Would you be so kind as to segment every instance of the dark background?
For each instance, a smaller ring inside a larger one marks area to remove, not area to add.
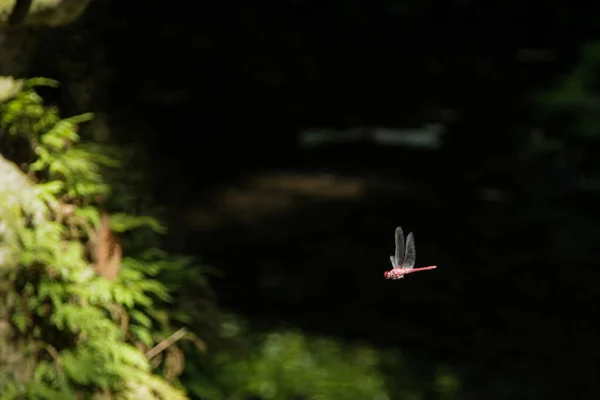
[[[523,398],[589,398],[598,383],[596,314],[598,271],[598,196],[597,133],[594,109],[560,85],[582,65],[587,65],[580,98],[594,98],[595,52],[583,53],[584,46],[597,40],[597,6],[577,7],[564,3],[532,2],[312,1],[182,3],[177,5],[109,1],[93,3],[80,22],[54,33],[57,45],[39,56],[41,60],[65,56],[84,65],[79,77],[93,76],[94,101],[83,106],[71,102],[68,92],[60,100],[69,111],[94,111],[109,114],[115,140],[138,143],[150,152],[147,173],[170,226],[168,249],[198,255],[225,274],[212,280],[220,305],[247,317],[258,327],[294,325],[308,332],[396,347],[426,364],[447,363],[458,370],[471,398],[508,398],[486,382],[496,375],[518,388]],[[416,128],[436,121],[446,126],[440,149],[388,145],[369,140],[307,148],[298,145],[300,132],[317,127],[338,132],[357,127]],[[398,225],[416,234],[418,266],[437,264],[439,269],[394,282],[382,279],[393,250],[393,230]],[[61,66],[50,74],[60,80],[73,77],[71,67]]]

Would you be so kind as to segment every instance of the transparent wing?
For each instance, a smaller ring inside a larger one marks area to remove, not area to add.
[[[415,242],[413,233],[412,232],[407,235],[405,251],[401,265],[403,269],[411,270],[414,266],[416,261],[416,257]]]
[[[398,226],[395,231],[395,246],[394,264],[394,268],[398,268],[401,266],[404,255],[404,236],[402,228]]]

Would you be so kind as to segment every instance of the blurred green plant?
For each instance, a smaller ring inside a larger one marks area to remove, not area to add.
[[[593,42],[583,46],[581,59],[576,67],[571,71],[563,76],[556,86],[550,89],[539,92],[534,95],[534,100],[542,116],[546,119],[561,117],[567,117],[569,121],[569,136],[578,136],[582,138],[598,137],[600,130],[600,119],[597,112],[600,102],[598,95],[600,88],[600,76],[597,69],[600,64],[600,43]]]
[[[284,330],[280,332],[257,333],[251,334],[244,329],[234,320],[224,321],[224,328],[229,330],[231,335],[236,337],[247,336],[244,346],[251,351],[242,355],[226,352],[220,352],[212,356],[210,364],[204,366],[205,370],[214,371],[212,375],[198,381],[186,384],[190,391],[200,398],[234,400],[255,397],[263,399],[379,399],[384,400],[389,398],[384,378],[379,369],[379,354],[374,348],[367,346],[345,345],[336,340],[306,336],[296,331]]]
[[[97,276],[91,266],[89,249],[100,222],[101,211],[93,203],[94,197],[110,195],[110,185],[103,177],[103,169],[119,167],[118,151],[112,147],[84,144],[77,133],[79,124],[92,118],[89,114],[62,119],[57,109],[46,105],[34,89],[38,85],[56,86],[56,82],[41,78],[18,83],[23,89],[8,96],[0,108],[0,272],[0,389],[3,399],[20,398],[43,399],[107,398],[186,399],[175,378],[182,370],[183,361],[177,342],[153,359],[147,352],[174,331],[166,306],[171,299],[167,289],[156,277],[166,266],[179,262],[165,253],[134,240],[123,240],[126,257],[122,260],[119,277],[113,282]],[[164,228],[155,220],[146,216],[135,216],[122,213],[115,216],[113,223],[118,232],[145,229],[163,232]],[[199,340],[189,333],[184,340]],[[159,368],[160,374],[152,373],[152,367]]]
[[[235,339],[238,346],[237,350],[217,351],[209,356],[191,363],[182,376],[182,381],[190,394],[202,399],[226,400],[259,399],[269,400],[290,399],[335,399],[418,400],[432,398],[443,400],[456,400],[464,397],[458,377],[448,368],[440,368],[431,376],[423,371],[415,372],[400,352],[394,349],[379,349],[368,344],[348,343],[342,340],[309,335],[293,329],[281,329],[265,332],[252,331],[238,317],[221,315],[221,336]]]
[[[521,169],[518,174],[529,197],[529,206],[524,213],[527,220],[552,226],[548,231],[549,241],[548,248],[552,248],[551,261],[563,266],[565,262],[585,264],[596,258],[597,238],[600,233],[600,227],[592,216],[597,215],[595,201],[590,197],[600,193],[600,163],[595,155],[600,149],[600,75],[597,70],[600,65],[600,42],[591,42],[582,47],[581,56],[574,67],[566,73],[550,88],[535,92],[531,99],[536,106],[538,130],[529,135],[523,135],[521,150]],[[569,237],[577,240],[564,240]]]
[[[77,19],[87,7],[89,0],[74,0],[70,1],[60,0],[33,0],[29,1],[13,0],[0,0],[0,26],[20,24],[24,22],[28,25],[40,25],[57,26],[67,24]]]

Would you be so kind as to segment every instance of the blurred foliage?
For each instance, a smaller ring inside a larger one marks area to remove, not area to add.
[[[85,9],[88,4],[89,0],[0,0],[0,27],[7,23],[11,25],[19,24],[23,22],[29,25],[40,25],[57,26],[67,24],[77,19]]]
[[[242,326],[238,319],[223,320],[223,334],[237,338],[238,352],[220,351],[197,363],[181,376],[189,391],[200,398],[233,400],[255,398],[270,399],[415,399],[436,398],[449,400],[460,398],[461,388],[456,376],[444,368],[428,380],[411,372],[408,363],[398,351],[389,349],[383,351],[370,345],[344,342],[338,339],[308,335],[296,330],[280,329],[274,332],[253,332]]]
[[[202,398],[221,399],[244,399],[254,396],[265,399],[319,398],[330,399],[387,399],[385,380],[378,369],[379,355],[375,349],[367,346],[347,346],[331,339],[313,338],[291,331],[283,331],[257,335],[253,335],[257,338],[250,346],[251,352],[242,358],[223,352],[212,357],[211,369],[216,372],[210,381],[190,383],[190,390]]]
[[[1,222],[0,263],[1,282],[0,389],[4,398],[70,399],[93,394],[95,398],[153,398],[172,399],[185,398],[183,392],[151,371],[151,363],[144,353],[166,337],[171,330],[166,305],[170,299],[167,288],[153,277],[159,273],[167,255],[123,240],[126,256],[122,263],[120,276],[114,282],[95,276],[89,260],[88,247],[100,219],[100,212],[91,200],[96,196],[110,195],[110,184],[103,179],[102,169],[119,167],[119,160],[108,155],[116,153],[109,148],[91,147],[80,142],[77,124],[90,119],[91,114],[61,119],[57,108],[46,106],[34,88],[40,85],[56,86],[56,82],[43,79],[24,81],[23,90],[0,106],[0,141],[4,156],[1,160],[0,191]],[[144,226],[159,228],[159,223],[147,217],[121,216],[115,219],[120,232]]]
[[[597,70],[600,65],[600,43],[595,42],[584,45],[581,52],[581,58],[572,70],[561,76],[557,83],[549,89],[536,91],[532,98],[535,103],[539,121],[544,127],[544,135],[535,135],[533,142],[524,147],[536,154],[554,154],[563,153],[570,156],[575,156],[573,151],[578,150],[578,159],[584,157],[583,150],[585,145],[597,144],[600,133],[600,118],[597,111],[600,106],[600,100],[598,96],[600,89],[600,75]],[[571,162],[579,161],[572,158]]]
[[[550,89],[536,91],[532,97],[536,106],[539,128],[522,141],[521,151],[522,165],[528,165],[527,172],[521,176],[530,198],[530,208],[525,207],[528,220],[543,221],[556,227],[552,231],[554,255],[565,260],[579,257],[589,261],[597,246],[596,239],[600,233],[599,215],[595,210],[595,198],[600,192],[600,163],[595,155],[600,149],[600,118],[598,112],[600,105],[600,75],[597,70],[600,65],[600,43],[594,42],[582,46],[581,57],[572,69],[561,76]],[[578,240],[563,240],[567,236]]]
[[[597,112],[599,105],[598,91],[600,90],[600,76],[597,71],[600,64],[600,43],[595,42],[584,45],[581,52],[581,58],[577,66],[571,71],[563,76],[555,87],[537,94],[535,99],[546,119],[569,116],[570,130],[568,134],[583,138],[590,137],[597,137],[600,131],[600,119]]]

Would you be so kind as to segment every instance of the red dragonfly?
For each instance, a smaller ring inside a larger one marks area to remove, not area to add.
[[[406,274],[422,271],[433,270],[438,266],[431,266],[418,268],[414,268],[416,258],[415,243],[413,233],[409,233],[406,239],[406,245],[404,242],[404,235],[401,227],[397,227],[395,233],[395,255],[390,256],[390,258],[393,268],[389,271],[384,272],[385,279],[393,279],[391,280],[403,279]]]

